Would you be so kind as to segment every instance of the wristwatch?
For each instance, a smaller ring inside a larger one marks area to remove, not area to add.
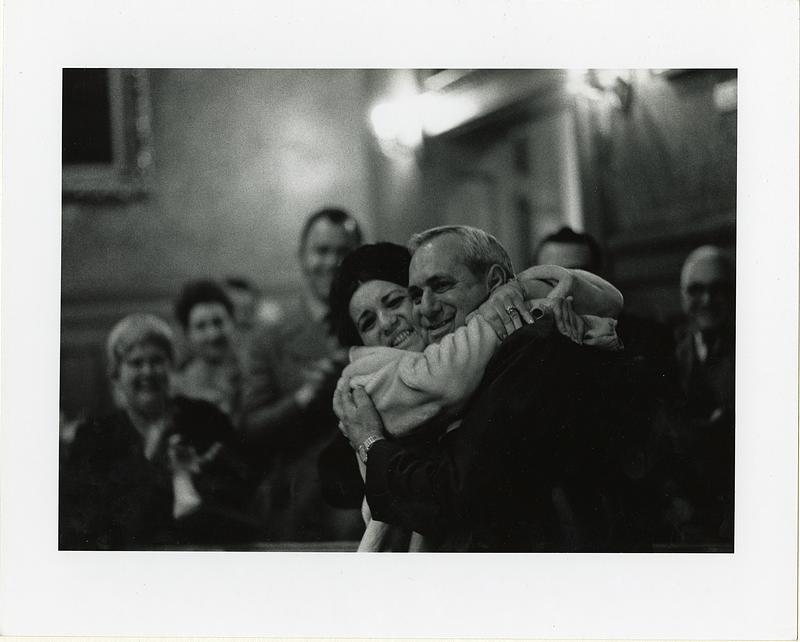
[[[366,465],[368,458],[368,453],[373,444],[381,440],[385,439],[385,437],[378,435],[372,435],[366,439],[358,446],[357,451],[359,457],[362,462]]]

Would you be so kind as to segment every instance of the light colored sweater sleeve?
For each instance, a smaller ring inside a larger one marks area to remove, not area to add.
[[[478,315],[474,315],[465,326],[446,336],[439,343],[430,345],[421,353],[382,347],[359,347],[351,350],[351,362],[344,371],[338,385],[348,387],[362,386],[370,396],[382,418],[386,431],[393,436],[404,436],[434,417],[450,417],[455,418],[480,383],[486,366],[501,342],[488,323]]]

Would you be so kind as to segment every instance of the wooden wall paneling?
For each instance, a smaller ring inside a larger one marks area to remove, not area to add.
[[[578,129],[586,229],[595,234],[608,250],[610,276],[626,295],[627,305],[664,317],[679,313],[679,273],[683,260],[693,248],[706,243],[718,244],[734,253],[735,247],[736,210],[736,110],[718,108],[713,96],[716,85],[736,77],[732,70],[703,70],[671,76],[656,76],[645,70],[636,70],[632,75],[633,97],[629,111],[623,110],[606,101],[578,99],[573,103]]]

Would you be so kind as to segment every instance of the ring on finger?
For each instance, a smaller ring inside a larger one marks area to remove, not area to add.
[[[519,313],[518,312],[516,308],[516,307],[510,305],[505,308],[505,309],[507,313],[511,316]]]

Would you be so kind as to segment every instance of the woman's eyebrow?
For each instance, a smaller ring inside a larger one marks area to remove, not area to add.
[[[387,304],[391,298],[395,296],[399,293],[404,295],[408,292],[404,289],[396,289],[389,292],[382,297],[381,298],[381,304]]]
[[[360,325],[363,320],[367,316],[371,313],[371,310],[367,309],[363,311],[362,311],[360,315],[358,317],[356,323],[356,325]]]

